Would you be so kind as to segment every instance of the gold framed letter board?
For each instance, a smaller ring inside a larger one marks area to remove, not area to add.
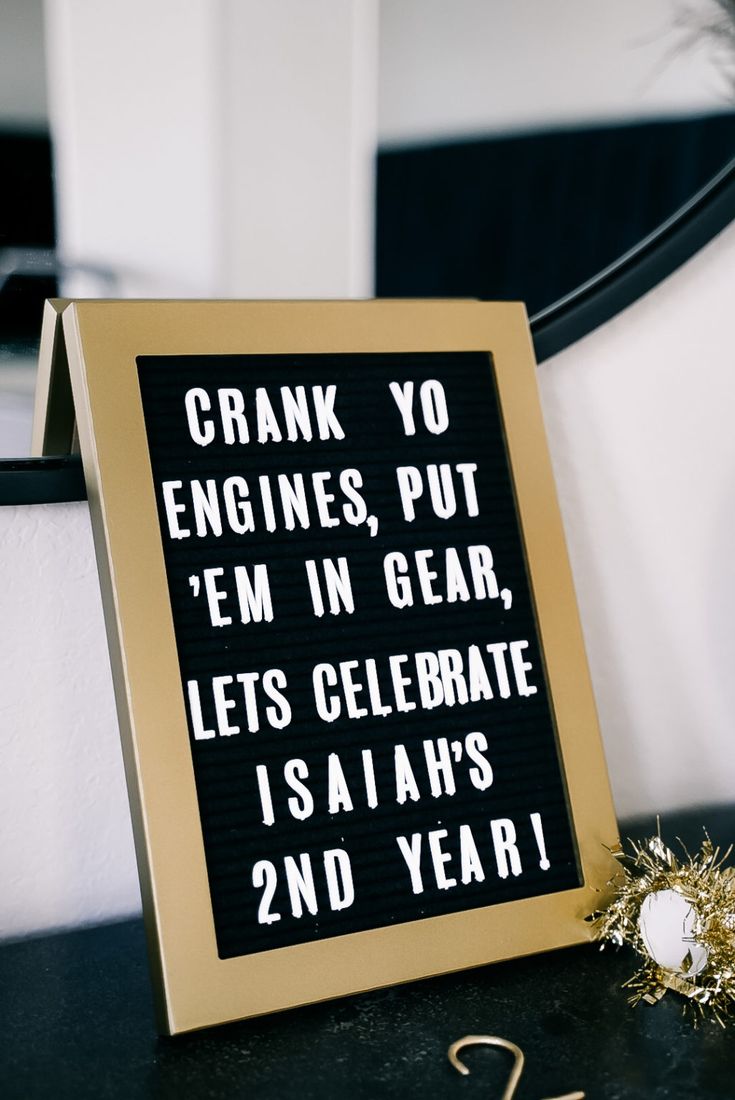
[[[63,327],[100,570],[161,1029],[173,1033],[588,940],[584,916],[600,904],[616,829],[536,388],[533,354],[523,305],[467,302],[99,302],[73,302],[63,310]]]

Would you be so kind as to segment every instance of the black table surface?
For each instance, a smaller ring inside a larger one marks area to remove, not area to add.
[[[633,972],[636,958],[626,949],[618,952],[589,945],[456,974],[174,1038],[160,1038],[155,1033],[142,921],[134,920],[5,945],[0,950],[0,1096],[3,1100],[70,1097],[125,1098],[309,1100],[428,1097],[443,1100],[501,1097],[512,1059],[503,1052],[479,1047],[463,1055],[472,1073],[461,1078],[446,1060],[447,1045],[465,1034],[491,1033],[511,1040],[523,1047],[527,1064],[515,1100],[536,1100],[582,1089],[589,1100],[735,1098],[735,1029],[704,1022],[695,1029],[682,1012],[682,1001],[669,992],[658,1006],[630,1008],[621,985]],[[718,807],[667,816],[662,823],[663,836],[671,843],[676,835],[696,849],[705,825],[714,842],[726,845],[735,837],[735,807]],[[655,830],[654,821],[625,822],[621,834],[642,838]]]

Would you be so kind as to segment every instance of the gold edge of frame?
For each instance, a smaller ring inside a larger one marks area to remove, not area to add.
[[[617,830],[537,391],[534,359],[525,310],[519,302],[391,301],[335,302],[78,302],[65,313],[65,328],[104,599],[153,964],[153,974],[166,1007],[159,1017],[163,1030],[173,1033],[580,942],[591,938],[582,917],[598,904],[613,867],[607,848],[616,843]],[[492,353],[570,808],[584,886],[570,890],[226,960],[217,956],[186,718],[135,361],[136,355],[424,351],[490,351]]]
[[[68,299],[46,299],[43,310],[33,413],[30,453],[32,457],[42,457],[53,452],[49,444],[49,437],[54,436],[54,409],[58,402],[56,388],[59,382],[60,365],[65,349],[62,327],[62,317],[63,311],[68,303]]]
[[[133,715],[128,690],[128,680],[114,572],[113,553],[107,530],[106,510],[100,483],[100,472],[88,390],[88,382],[75,303],[71,304],[63,318],[63,337],[65,342],[80,438],[82,459],[95,549],[114,691],[144,917],[157,1023],[161,1032],[172,1033],[166,986],[166,972],[162,962],[157,924],[157,908],[154,902],[148,831],[143,806],[143,778],[139,768],[137,742],[132,729]]]

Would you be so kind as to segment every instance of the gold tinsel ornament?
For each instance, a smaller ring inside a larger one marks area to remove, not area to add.
[[[658,834],[640,843],[629,841],[630,854],[621,849],[613,853],[621,866],[621,874],[609,883],[616,895],[607,910],[593,914],[596,937],[604,944],[629,945],[643,958],[643,966],[623,985],[631,990],[630,1003],[657,1003],[669,989],[681,994],[696,1018],[709,1015],[723,1026],[735,1011],[735,867],[724,867],[733,849],[732,845],[723,855],[706,834],[700,851],[692,857],[680,840],[683,858],[677,858],[661,838],[659,825]]]

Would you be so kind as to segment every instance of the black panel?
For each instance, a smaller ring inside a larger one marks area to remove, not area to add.
[[[86,500],[86,487],[80,457],[76,455],[41,458],[12,459],[0,462],[0,505],[59,503]]]
[[[32,247],[54,249],[56,236],[53,186],[51,141],[47,133],[0,132],[0,250],[10,247]],[[44,300],[57,294],[57,281],[54,274],[12,275],[4,282],[0,271],[0,331],[3,341],[10,339],[37,339],[40,329]]]
[[[531,134],[381,151],[378,160],[376,291],[378,296],[463,296],[526,301],[530,315],[552,304],[613,262],[662,224],[735,155],[735,114],[707,118]]]
[[[52,247],[55,241],[55,223],[52,180],[51,143],[48,134],[30,134],[0,131],[0,161],[2,168],[0,175],[0,248],[10,245]]]

